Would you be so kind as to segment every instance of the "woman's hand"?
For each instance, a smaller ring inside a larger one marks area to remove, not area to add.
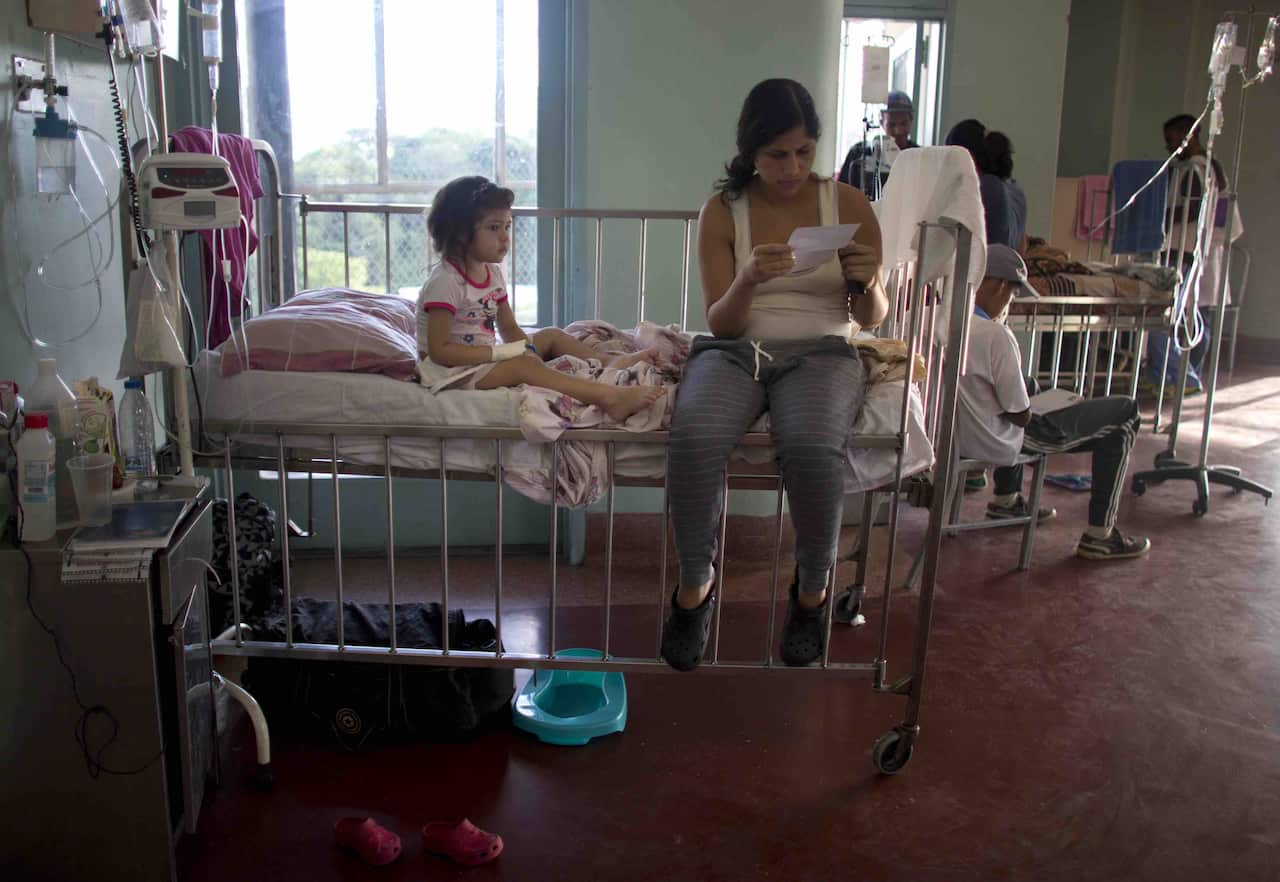
[[[788,273],[795,264],[795,258],[791,246],[784,244],[768,244],[756,246],[753,250],[751,258],[741,271],[748,283],[758,285]]]
[[[838,253],[841,264],[842,274],[847,281],[860,283],[864,288],[870,287],[877,278],[881,260],[878,249],[852,241],[845,247],[840,249]]]

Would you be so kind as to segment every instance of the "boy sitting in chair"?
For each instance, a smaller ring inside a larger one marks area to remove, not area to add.
[[[1089,509],[1089,525],[1076,546],[1076,554],[1088,559],[1113,560],[1143,556],[1151,547],[1148,538],[1124,536],[1114,527],[1127,464],[1140,421],[1138,405],[1132,398],[1116,396],[1087,400],[1049,413],[1032,414],[1029,396],[1040,392],[1035,379],[1022,377],[1020,350],[1012,332],[999,322],[1015,295],[1038,296],[1027,283],[1026,265],[1013,249],[999,245],[989,245],[985,277],[976,294],[976,310],[971,324],[966,374],[961,378],[956,430],[960,455],[1002,466],[994,471],[994,500],[988,505],[988,518],[1026,517],[1028,508],[1021,494],[1022,466],[1012,465],[1020,451],[1041,454],[1092,451],[1092,492]],[[1040,509],[1041,520],[1054,516],[1053,509]]]

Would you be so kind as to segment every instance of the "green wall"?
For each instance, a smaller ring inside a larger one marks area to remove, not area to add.
[[[0,178],[0,308],[0,379],[16,379],[24,389],[35,379],[37,358],[56,357],[64,380],[96,375],[120,397],[124,389],[114,379],[124,335],[123,282],[117,224],[114,257],[101,273],[102,309],[96,320],[98,293],[93,284],[70,292],[54,291],[34,276],[35,264],[52,246],[84,229],[72,196],[44,197],[35,194],[33,116],[12,111],[14,101],[12,55],[44,59],[43,35],[27,26],[25,4],[11,1],[0,8],[0,52],[6,70],[0,92],[6,112],[0,125],[0,145],[8,173]],[[56,41],[55,75],[70,88],[69,98],[58,101],[58,114],[66,118],[68,102],[76,120],[114,142],[114,125],[108,95],[108,69],[103,48],[84,48],[64,39]],[[85,280],[92,272],[87,243],[85,237],[58,252],[49,270],[66,283]],[[89,215],[98,216],[108,204],[82,149],[77,150],[77,191]],[[113,199],[119,180],[112,157],[115,148],[89,136],[83,137]],[[24,309],[28,309],[36,337],[60,344],[37,349],[22,331]],[[96,228],[104,244],[111,238],[106,218]],[[60,342],[84,334],[75,342]]]
[[[1110,169],[1114,106],[1112,99],[1116,91],[1119,59],[1123,37],[1124,5],[1113,0],[1072,0],[1061,121],[1061,131],[1057,170],[1058,177],[1071,177],[1105,173]]]
[[[743,98],[754,84],[769,77],[790,77],[810,89],[826,132],[834,132],[837,94],[838,49],[842,4],[834,0],[794,4],[784,10],[774,4],[705,0],[696,3],[597,0],[573,4],[575,85],[573,93],[570,202],[578,207],[698,210],[735,150],[736,123]],[[617,222],[605,225],[600,317],[622,326],[634,325],[639,256],[639,222]],[[679,322],[681,222],[651,223],[648,235],[645,319],[664,323]],[[594,295],[594,233],[584,228],[571,244],[571,285],[579,294],[579,307],[589,309]],[[687,327],[694,330],[706,327],[695,257],[690,249]],[[772,493],[734,492],[730,507],[734,513],[771,514],[775,508]],[[619,510],[658,510],[662,491],[625,489],[617,493]],[[816,168],[832,168],[836,161],[833,135],[820,139]]]
[[[943,103],[943,132],[962,119],[976,117],[989,127],[1005,132],[1015,145],[1015,176],[1026,190],[1028,206],[1028,235],[1048,235],[1051,228],[1054,186],[1057,173],[1070,0],[1049,0],[1012,4],[1004,0],[953,0],[950,16]]]

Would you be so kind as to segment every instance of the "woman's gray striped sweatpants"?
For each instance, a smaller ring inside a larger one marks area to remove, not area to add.
[[[670,501],[682,586],[702,585],[710,579],[719,517],[723,504],[723,480],[728,459],[745,431],[767,408],[794,527],[800,591],[822,592],[835,559],[843,508],[847,440],[864,395],[865,373],[855,347],[842,337],[830,336],[815,340],[763,342],[757,346],[747,339],[696,338],[678,393],[670,434]]]

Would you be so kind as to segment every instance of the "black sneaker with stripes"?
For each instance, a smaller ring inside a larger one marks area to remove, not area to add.
[[[1114,527],[1106,538],[1097,538],[1085,533],[1080,539],[1075,553],[1082,558],[1097,560],[1115,560],[1136,558],[1144,555],[1150,550],[1150,541],[1145,537],[1130,537],[1122,534]]]

